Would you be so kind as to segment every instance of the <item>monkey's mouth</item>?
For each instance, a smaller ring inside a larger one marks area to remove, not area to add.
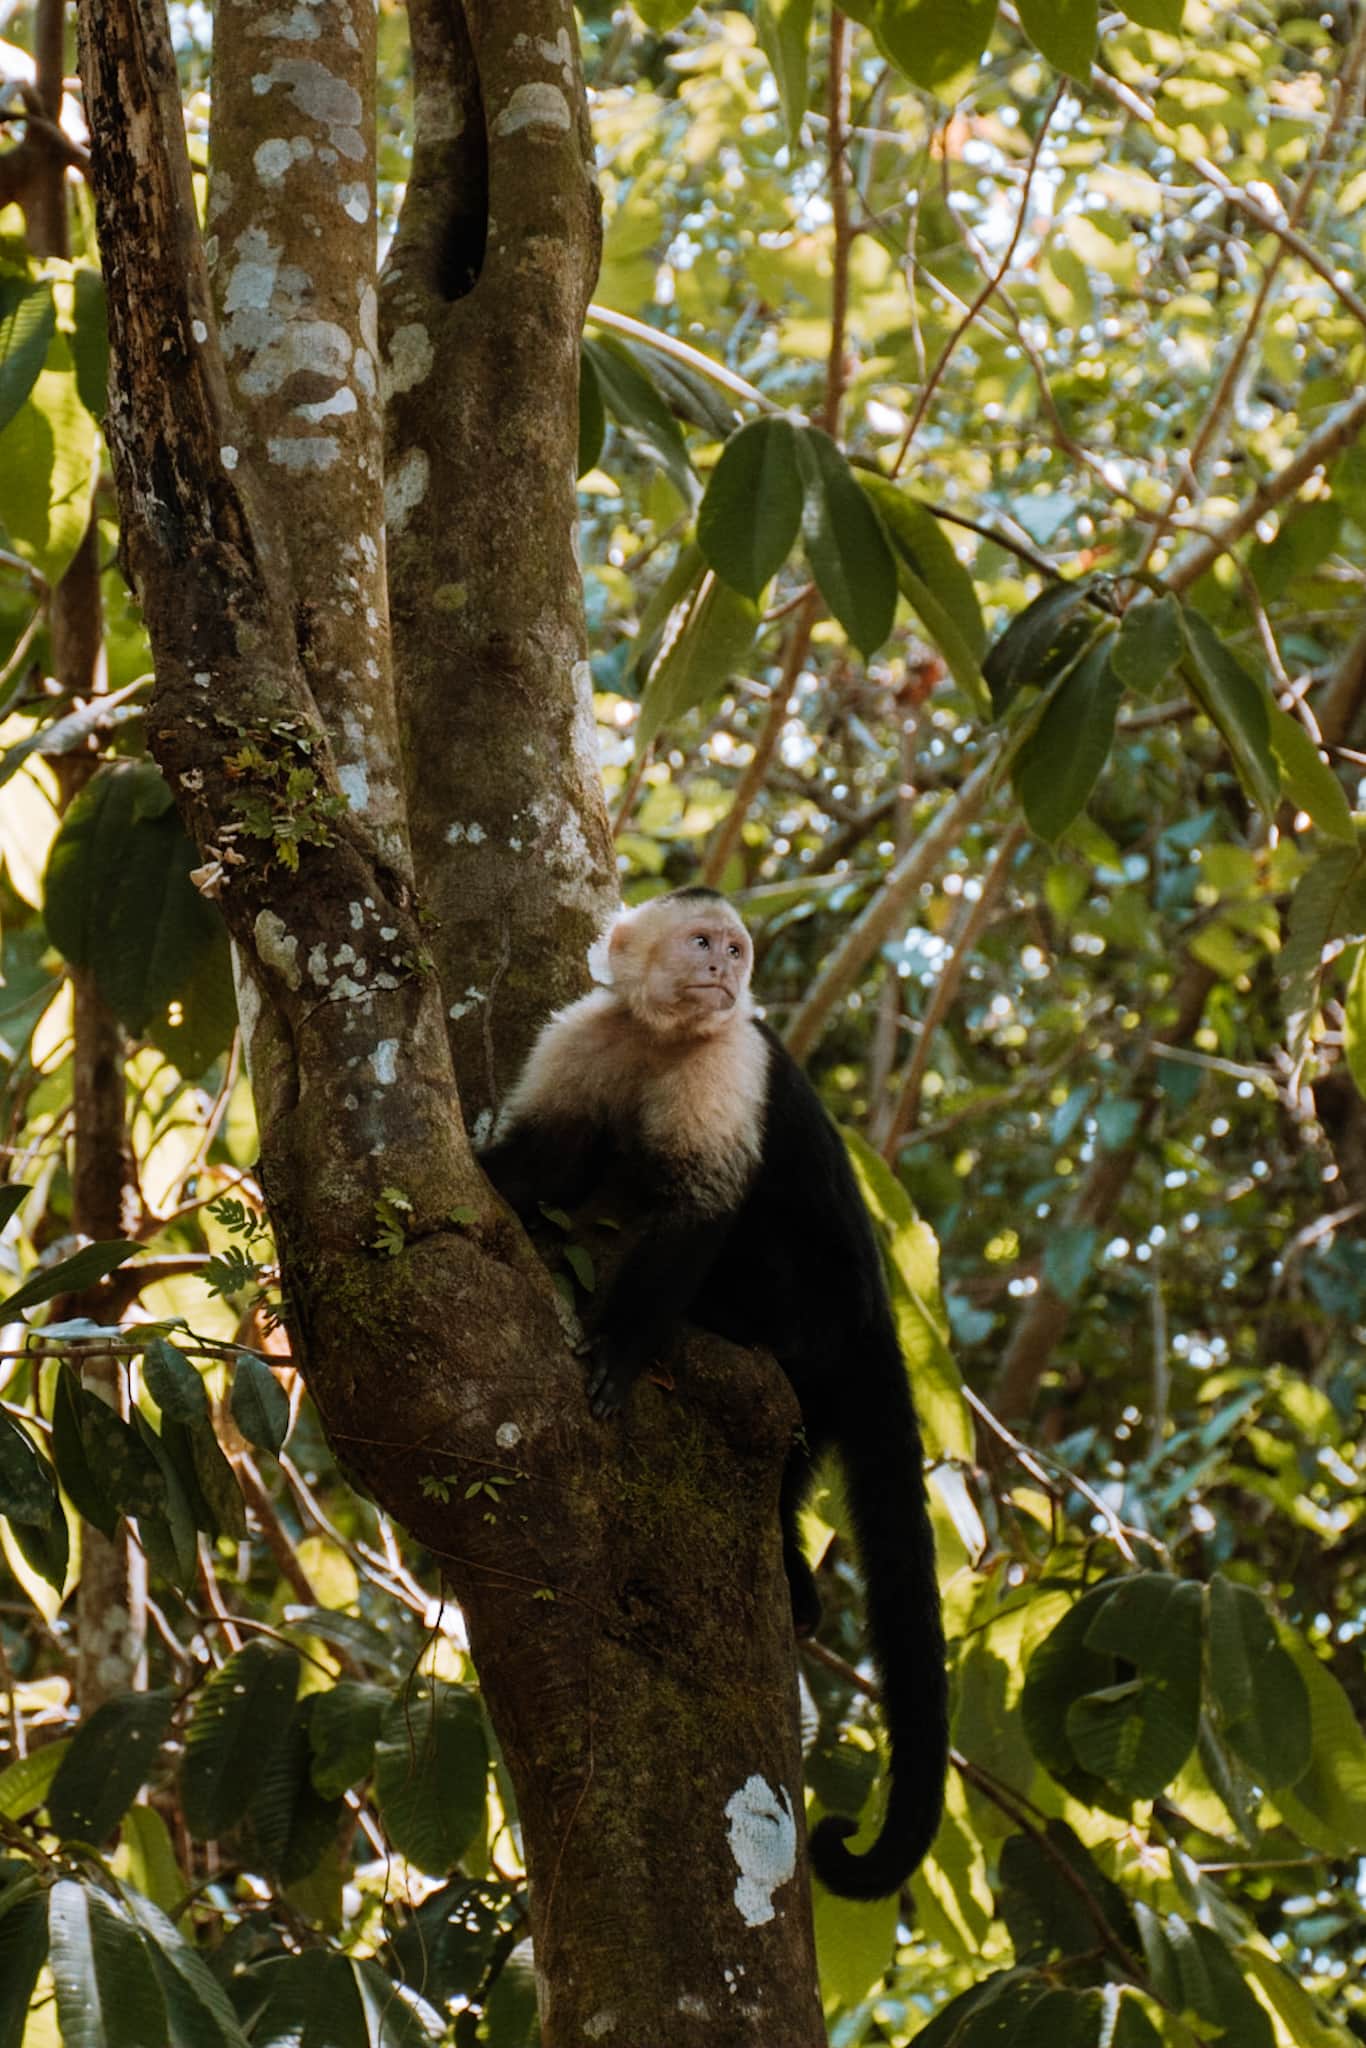
[[[713,1006],[718,1008],[723,1007],[728,1008],[734,1005],[735,997],[731,991],[717,983],[690,985],[688,992],[696,998],[712,999]]]

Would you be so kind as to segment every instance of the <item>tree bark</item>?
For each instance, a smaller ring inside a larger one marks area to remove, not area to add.
[[[331,678],[301,651],[295,562],[281,534],[271,454],[231,402],[197,233],[164,0],[82,0],[82,60],[116,372],[109,422],[128,558],[157,661],[148,735],[191,832],[222,872],[218,899],[237,948],[262,1157],[297,1353],[331,1442],[358,1479],[444,1563],[455,1586],[521,1807],[545,2039],[808,2048],[822,2040],[805,1859],[793,1642],[777,1532],[777,1488],[797,1413],[773,1365],[715,1343],[691,1348],[678,1394],[642,1385],[621,1424],[592,1424],[551,1281],[471,1159],[450,1054],[454,1040],[476,1099],[488,1085],[485,1044],[513,1048],[575,965],[610,883],[587,744],[569,512],[557,530],[527,478],[535,456],[566,447],[565,392],[590,265],[576,65],[566,9],[501,7],[440,16],[445,52],[474,51],[490,140],[489,331],[467,336],[476,366],[502,357],[511,398],[498,435],[448,413],[440,462],[469,479],[468,433],[485,465],[461,518],[465,597],[427,624],[446,650],[467,644],[471,679],[445,717],[411,678],[402,692],[410,760],[457,737],[454,758],[431,763],[442,805],[411,835],[423,894],[440,893],[452,863],[471,899],[429,940],[366,818],[348,805],[324,718]],[[542,976],[472,1050],[448,1014],[485,973],[487,937],[528,948],[539,920],[548,935]],[[447,543],[445,470],[410,465],[418,425],[407,412],[392,443],[409,626],[418,630],[418,505],[438,553]],[[433,820],[518,822],[512,760],[524,760],[546,839],[533,849],[433,828]],[[376,1204],[393,1187],[412,1205],[397,1256],[376,1249]],[[559,421],[530,444],[534,366],[543,407]],[[493,621],[503,617],[518,661],[496,670]],[[390,326],[394,361],[422,361],[421,343]],[[436,206],[437,173],[428,154],[414,185]],[[498,1505],[471,1484],[500,1479]]]

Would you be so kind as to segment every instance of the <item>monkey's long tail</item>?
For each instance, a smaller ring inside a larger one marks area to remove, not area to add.
[[[857,1415],[844,1414],[834,1437],[844,1465],[846,1488],[864,1575],[871,1647],[881,1676],[883,1717],[890,1753],[889,1782],[881,1831],[866,1851],[853,1855],[845,1845],[857,1824],[839,1816],[823,1817],[811,1835],[809,1851],[815,1873],[832,1892],[852,1899],[872,1899],[896,1893],[924,1857],[937,1831],[942,1812],[948,1755],[948,1705],[943,1632],[919,1431],[895,1337],[877,1343]]]

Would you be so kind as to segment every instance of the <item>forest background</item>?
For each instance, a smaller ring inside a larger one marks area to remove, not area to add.
[[[1361,9],[1156,0],[943,6],[767,0],[731,11],[646,0],[577,17],[604,224],[579,373],[578,531],[597,750],[625,898],[700,879],[731,891],[756,935],[761,999],[846,1130],[878,1223],[929,1445],[956,1705],[949,1811],[933,1855],[900,1902],[813,1905],[824,2031],[833,2042],[1334,2048],[1366,2038],[1365,1490],[1366,865],[1357,818],[1366,691],[1366,150]],[[103,437],[110,342],[71,29],[60,6],[0,5],[0,1029],[7,1177],[0,1413],[0,2044],[535,2042],[568,1965],[531,1958],[514,1740],[488,1710],[436,1540],[333,1448],[290,1360],[220,901],[254,841],[275,877],[311,873],[357,786],[243,740],[232,774],[273,785],[261,819],[207,839],[147,752],[153,649],[120,565],[120,516]],[[858,1810],[877,1782],[877,1721],[835,1488],[809,1517],[829,1611],[800,1665],[805,1784],[817,1807]],[[346,210],[384,250],[416,178],[408,18],[379,6],[372,150]],[[201,7],[169,10],[197,207],[204,209],[214,93],[238,89]],[[515,1464],[421,1476],[430,1513],[480,1517],[497,1556],[526,1476]],[[443,995],[468,1120],[489,1118],[484,961]],[[383,1178],[364,1196],[362,1250],[381,1293],[419,1240],[412,1186]],[[571,943],[550,995],[569,991],[612,889],[589,828]],[[390,460],[389,547],[425,545],[419,472]],[[384,333],[390,417],[427,375],[415,326]],[[565,1302],[592,1294],[595,1254],[552,1218],[547,1235]],[[739,1981],[720,1957],[700,2039],[745,2041]],[[475,307],[483,242],[451,233],[443,292]],[[287,195],[299,137],[257,144],[256,176]],[[442,824],[458,896],[486,830]],[[290,396],[311,430],[347,423],[323,384]],[[269,32],[310,53],[310,0]],[[669,1740],[724,1749],[730,1737],[688,1720]],[[219,287],[225,352],[245,306]],[[407,733],[410,774],[445,770]]]

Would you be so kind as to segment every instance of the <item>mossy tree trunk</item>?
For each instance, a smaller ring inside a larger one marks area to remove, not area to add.
[[[583,947],[613,894],[610,846],[595,770],[572,520],[577,336],[598,250],[582,85],[568,0],[413,0],[419,140],[410,197],[383,291],[391,396],[386,427],[375,392],[371,0],[333,0],[302,13],[219,0],[210,274],[196,220],[164,0],[81,0],[82,58],[114,362],[109,424],[129,567],[156,655],[148,736],[209,871],[236,949],[244,1033],[297,1354],[338,1455],[450,1572],[518,1794],[529,1872],[545,2041],[809,2046],[823,2039],[814,1976],[791,1628],[777,1542],[776,1495],[796,1405],[772,1366],[719,1345],[694,1347],[674,1393],[642,1386],[623,1424],[594,1426],[549,1278],[477,1169],[461,1114],[486,1115],[545,1008],[581,986]],[[398,1256],[376,1250],[377,1204],[395,1188],[409,1206]],[[388,504],[389,578],[377,500],[382,470]],[[498,1503],[469,1487],[496,1476]]]

